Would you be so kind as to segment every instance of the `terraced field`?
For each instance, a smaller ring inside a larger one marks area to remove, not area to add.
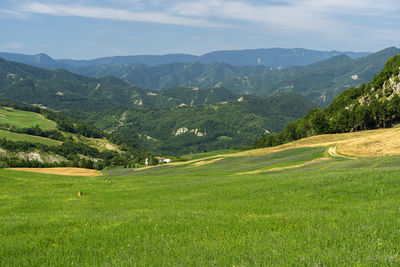
[[[353,147],[363,147],[371,142],[367,137],[376,137],[375,141],[388,145],[392,141],[378,140],[377,136],[394,134],[397,128],[359,133],[316,137],[275,148],[199,158],[189,161],[138,170],[126,169],[104,171],[102,176],[87,177],[51,175],[0,169],[0,265],[36,266],[41,265],[81,265],[85,266],[104,265],[158,266],[163,265],[183,266],[314,265],[380,266],[400,264],[400,155],[369,157],[361,151],[357,151],[357,159],[329,155],[328,148],[336,146],[338,155],[344,153],[347,144],[365,139],[365,143]]]

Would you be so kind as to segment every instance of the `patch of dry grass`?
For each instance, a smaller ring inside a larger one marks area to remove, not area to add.
[[[92,169],[88,169],[69,167],[61,167],[59,168],[7,168],[10,170],[22,171],[39,173],[52,174],[60,175],[75,176],[100,176],[101,172]]]
[[[220,157],[218,158],[217,158],[209,160],[204,160],[195,162],[188,167],[198,167],[204,165],[213,163],[220,160],[224,158],[225,157]]]
[[[315,163],[326,161],[331,159],[330,158],[324,157],[320,158],[318,158],[307,162],[295,165],[282,167],[278,167],[267,169],[263,169],[255,170],[247,172],[237,173],[236,174],[240,175],[251,174],[255,174],[267,172],[278,171],[289,169],[297,168],[301,167]]]
[[[388,129],[382,129],[340,134],[332,134],[315,136],[303,139],[279,146],[252,150],[232,154],[232,156],[253,156],[266,154],[294,148],[311,147],[325,147],[336,146],[337,153],[347,156],[358,157],[374,157],[394,155],[400,155],[400,128],[390,128]]]

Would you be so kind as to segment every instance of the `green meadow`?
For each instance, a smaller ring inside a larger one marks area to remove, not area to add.
[[[189,163],[176,166],[168,165],[140,170],[122,169],[105,171],[101,177],[75,177],[0,170],[0,266],[93,266],[97,265],[136,266],[257,266],[261,265],[330,266],[342,265],[351,266],[367,266],[400,265],[400,157],[351,159],[337,158],[310,164],[305,163],[326,156],[326,148],[298,148],[260,156],[229,157],[200,166]],[[275,167],[283,168],[303,164],[300,168],[271,171]],[[262,171],[255,174],[239,174],[256,170]],[[78,197],[78,191],[82,191],[84,195]]]
[[[15,127],[19,128],[30,127],[34,127],[37,125],[43,130],[51,130],[56,128],[56,123],[45,118],[41,114],[5,107],[0,107],[0,124],[8,124]]]
[[[0,131],[0,138],[4,138],[8,140],[15,141],[21,141],[33,143],[38,143],[46,145],[50,145],[54,146],[61,145],[62,142],[60,141],[55,140],[43,137],[30,135],[25,134],[17,133],[1,130]]]

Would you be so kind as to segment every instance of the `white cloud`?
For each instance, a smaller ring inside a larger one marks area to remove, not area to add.
[[[326,29],[332,28],[337,26],[337,22],[323,14],[309,9],[305,6],[301,5],[259,5],[249,4],[245,2],[237,1],[210,0],[206,1],[196,1],[180,3],[173,7],[174,11],[181,15],[214,19],[238,21],[255,23],[264,26],[268,26],[272,28],[298,30],[326,31]]]
[[[22,12],[11,10],[4,9],[0,9],[0,17],[11,18],[16,18],[23,19],[28,17],[28,15]]]
[[[97,7],[77,5],[54,5],[39,3],[32,3],[22,7],[21,10],[28,13],[44,14],[58,16],[73,16],[91,18],[106,19],[121,20],[143,22],[150,22],[167,24],[210,27],[223,27],[223,25],[209,22],[200,18],[191,18],[169,14],[165,12],[148,12],[142,11],[138,12],[134,12],[126,10],[103,7]]]
[[[398,25],[399,19],[398,14],[400,10],[400,1],[396,0],[300,0],[293,0],[273,1],[273,3],[255,3],[254,1],[232,0],[195,0],[193,1],[182,1],[169,8],[174,12],[179,15],[197,18],[207,19],[211,21],[229,21],[243,24],[243,27],[248,27],[268,31],[273,30],[288,33],[314,33],[325,36],[327,39],[338,40],[360,35],[366,35],[369,31],[383,28],[382,23],[390,23],[394,25]],[[396,27],[392,26],[393,31],[397,31]]]
[[[44,14],[56,16],[68,16],[156,23],[203,27],[228,27],[233,28],[238,27],[242,31],[256,34],[260,34],[274,31],[277,34],[288,36],[298,36],[302,34],[318,38],[322,36],[327,40],[337,41],[363,39],[363,42],[368,39],[368,35],[374,35],[381,30],[393,34],[390,39],[396,39],[397,27],[400,21],[398,15],[400,11],[400,1],[396,0],[278,0],[271,1],[239,0],[127,0],[105,0],[101,1],[93,0],[56,0],[52,1],[46,0],[35,0],[38,2],[30,3],[18,8],[14,12],[25,12],[25,14]]]
[[[187,1],[179,0],[124,0],[108,0],[100,1],[86,0],[72,1],[58,0],[60,1],[35,2],[22,6],[21,10],[28,13],[34,13],[58,16],[75,16],[93,18],[159,23],[177,25],[217,27],[225,27],[230,24],[236,25],[243,22],[256,24],[262,27],[281,30],[325,32],[343,30],[347,31],[358,18],[373,18],[378,20],[383,16],[388,20],[392,19],[397,20],[400,9],[400,1],[396,0],[292,0],[271,1],[217,0],[191,0]]]

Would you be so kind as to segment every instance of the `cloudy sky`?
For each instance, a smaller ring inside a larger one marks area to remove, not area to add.
[[[122,55],[181,53],[201,54],[216,50],[244,49],[277,47],[292,48],[297,47],[321,50],[377,51],[390,46],[400,47],[400,1],[396,0],[188,0],[40,0],[33,1],[18,0],[0,0],[0,51],[32,54],[46,53],[55,58],[87,59],[105,56]]]

